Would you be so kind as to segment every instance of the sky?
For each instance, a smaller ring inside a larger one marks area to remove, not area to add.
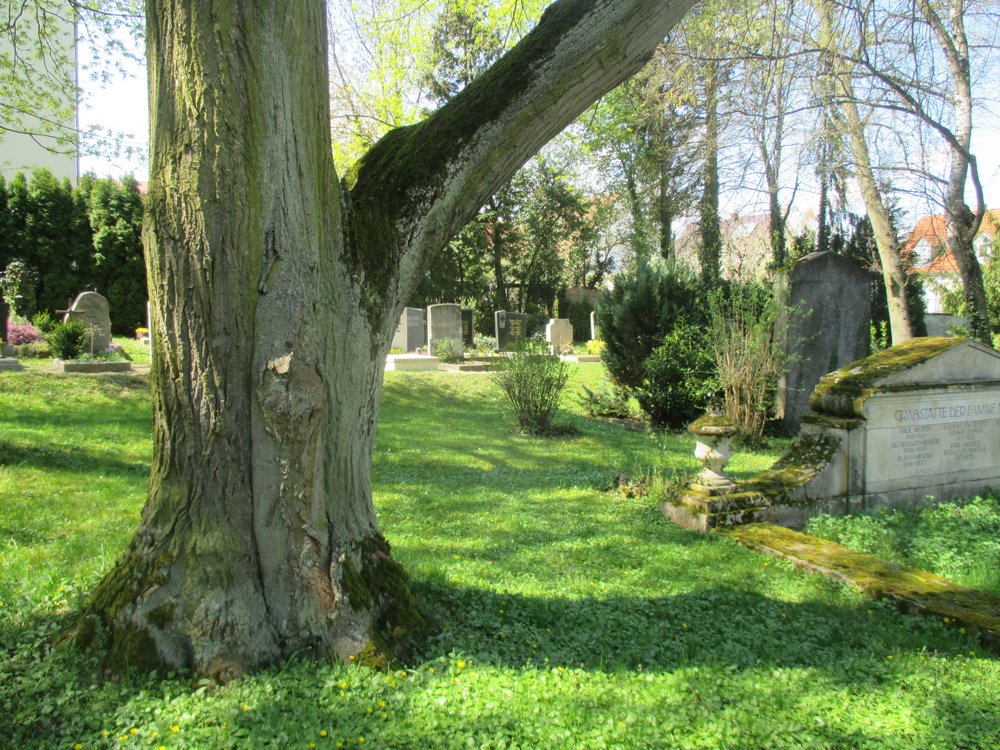
[[[115,75],[109,84],[99,85],[89,80],[86,70],[91,63],[85,44],[79,48],[81,69],[79,80],[85,93],[79,116],[82,129],[94,126],[128,135],[122,143],[139,148],[142,156],[85,155],[80,157],[80,174],[92,171],[99,177],[119,177],[130,173],[141,182],[148,181],[148,163],[144,155],[148,146],[148,102],[145,67],[139,64],[126,65],[127,76]],[[973,151],[977,155],[987,206],[1000,208],[1000,121],[978,113],[973,136]],[[736,210],[743,215],[766,212],[766,206],[761,195],[733,195],[722,195],[722,213],[729,214]],[[939,212],[925,202],[903,198],[901,202],[908,215],[905,224],[912,227],[927,212]],[[812,195],[803,194],[792,212],[797,216],[814,209]],[[970,180],[967,203],[974,207],[975,201]],[[761,202],[755,207],[746,206],[751,201]],[[135,48],[141,58],[141,50]]]

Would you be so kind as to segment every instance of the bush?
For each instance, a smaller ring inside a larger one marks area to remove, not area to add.
[[[528,341],[524,346],[510,352],[505,356],[497,358],[492,365],[490,376],[493,383],[501,392],[507,404],[513,411],[521,429],[537,435],[547,435],[555,433],[552,422],[569,376],[570,366],[556,356],[549,355],[546,349]]]
[[[630,419],[633,415],[629,397],[623,389],[609,382],[602,387],[595,389],[591,389],[585,385],[581,386],[582,390],[577,399],[589,417],[609,417],[623,419]]]
[[[87,339],[87,331],[85,325],[80,321],[70,321],[56,326],[48,337],[48,342],[55,357],[65,360],[77,359],[83,352]]]
[[[17,324],[8,320],[7,331],[7,343],[15,346],[42,341],[42,337],[32,324]]]
[[[48,334],[58,325],[59,321],[53,318],[51,314],[45,310],[36,314],[32,319],[32,324],[44,338]]]
[[[719,392],[720,384],[715,368],[711,341],[703,327],[680,323],[665,337],[662,345],[653,351],[644,363],[646,377],[637,392],[639,404],[654,426],[665,426],[676,429],[684,427],[703,412],[710,398]]]
[[[590,314],[594,310],[589,300],[584,299],[576,302],[570,303],[565,307],[567,308],[566,317],[570,322],[573,327],[573,337],[575,342],[585,342],[590,340]]]
[[[598,304],[597,323],[606,346],[602,358],[613,379],[627,389],[640,389],[645,378],[645,361],[656,348],[662,345],[664,338],[677,323],[683,320],[693,325],[707,323],[703,288],[695,272],[683,264],[657,260],[640,260],[633,272],[620,274],[615,279],[614,287],[602,294]]]
[[[38,359],[51,357],[51,350],[48,344],[44,341],[26,343],[14,346],[14,356],[20,359]]]
[[[726,295],[721,289],[711,293],[709,300],[711,323],[709,330],[713,357],[723,393],[725,414],[739,429],[742,436],[755,440],[762,436],[768,409],[774,404],[774,394],[779,376],[786,370],[787,361],[782,342],[787,325],[786,307],[783,299],[777,298],[768,290],[756,284],[734,284]]]

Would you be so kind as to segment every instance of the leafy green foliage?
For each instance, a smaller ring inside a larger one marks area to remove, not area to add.
[[[47,340],[55,357],[65,360],[71,360],[78,359],[84,351],[88,337],[86,327],[81,321],[69,321],[58,325],[48,334]]]
[[[587,298],[579,301],[566,304],[566,312],[564,316],[568,319],[573,327],[573,337],[575,342],[585,342],[590,340],[590,316],[593,311],[593,307]]]
[[[127,334],[145,322],[147,297],[145,264],[141,236],[143,204],[135,179],[128,175],[119,182],[85,175],[75,189],[66,181],[58,183],[48,170],[40,169],[33,172],[30,182],[19,172],[3,191],[6,201],[0,200],[0,261],[7,269],[3,285],[5,297],[13,300],[15,293],[20,295],[14,311],[29,320],[37,311],[49,314],[64,307],[88,285],[97,284],[106,289],[113,331]]]
[[[570,366],[556,355],[550,355],[543,347],[527,341],[524,345],[494,360],[491,366],[490,379],[503,396],[516,418],[521,429],[536,435],[552,434],[554,426],[552,422],[560,403],[562,393],[568,381]]]
[[[589,417],[609,417],[623,419],[628,419],[634,416],[633,410],[629,396],[622,388],[609,381],[605,381],[601,386],[593,387],[582,385],[578,400],[584,411]]]
[[[809,520],[806,532],[882,558],[926,570],[961,584],[1000,596],[1000,499],[995,493],[967,501],[879,511],[872,515],[851,515],[840,517],[822,515]]]
[[[675,326],[665,337],[662,345],[653,351],[645,361],[645,378],[636,393],[639,404],[653,425],[681,429],[702,413],[711,398],[719,392],[721,385],[716,371],[711,342],[704,327],[689,325],[682,322]]]
[[[628,390],[640,388],[645,378],[645,360],[659,346],[672,328],[683,320],[696,326],[706,322],[706,311],[702,286],[694,272],[684,264],[655,260],[640,259],[633,270],[617,274],[613,288],[604,292],[599,300],[596,321],[606,346],[602,354],[603,360],[613,379]]]
[[[906,616],[857,592],[711,536],[700,536],[664,521],[650,498],[626,499],[605,490],[621,470],[659,466],[664,476],[696,469],[690,437],[631,433],[566,414],[581,432],[574,440],[546,441],[496,431],[503,410],[484,377],[437,373],[386,373],[372,473],[374,501],[381,527],[440,631],[400,670],[385,675],[351,665],[297,661],[221,686],[183,672],[159,676],[131,671],[119,682],[102,682],[90,655],[59,644],[77,621],[87,593],[129,542],[145,500],[153,440],[149,382],[145,376],[59,377],[6,373],[0,391],[0,713],[0,746],[22,748],[195,748],[202,750],[267,747],[451,749],[457,747],[582,749],[668,747],[786,747],[891,749],[993,747],[1000,730],[1000,662],[968,636],[935,620]],[[740,451],[726,468],[741,478],[766,467],[782,453]],[[596,386],[604,376],[599,364],[582,364],[571,376],[571,387]]]

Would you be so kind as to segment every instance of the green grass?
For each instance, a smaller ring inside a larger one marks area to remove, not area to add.
[[[1000,497],[990,492],[986,497],[976,497],[966,501],[942,503],[879,511],[873,515],[834,517],[824,515],[812,519],[807,526],[807,532],[892,561],[932,572],[955,582],[1000,596]]]
[[[354,666],[294,663],[220,687],[183,675],[161,677],[134,674],[117,684],[97,681],[92,655],[51,647],[77,616],[82,595],[125,546],[140,511],[150,456],[150,410],[145,377],[65,377],[24,372],[0,379],[0,747],[37,748],[310,748],[527,748],[1000,747],[1000,664],[966,635],[935,620],[909,617],[823,578],[801,575],[788,565],[739,548],[722,537],[696,535],[665,522],[649,498],[627,500],[607,489],[618,472],[691,470],[693,444],[690,436],[635,434],[582,419],[570,398],[561,420],[579,427],[578,437],[549,440],[515,435],[487,376],[440,373],[387,373],[372,476],[380,526],[440,629],[406,670],[384,676]],[[769,452],[738,454],[728,468],[741,477],[768,466],[787,444],[775,440]],[[599,365],[583,365],[570,388],[599,379]]]

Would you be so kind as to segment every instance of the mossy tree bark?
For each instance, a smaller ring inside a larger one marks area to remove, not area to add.
[[[188,667],[226,679],[299,653],[342,659],[370,650],[379,623],[404,627],[420,621],[402,572],[379,531],[371,500],[370,469],[385,358],[398,315],[434,256],[504,181],[596,98],[639,69],[692,0],[563,0],[550,7],[535,30],[477,81],[424,122],[388,133],[339,183],[333,167],[328,115],[326,14],[323,0],[245,3],[232,0],[151,0],[147,6],[152,128],[152,163],[145,236],[153,306],[155,446],[149,493],[138,531],[125,554],[96,588],[78,634],[81,642],[106,637],[107,667]]]

